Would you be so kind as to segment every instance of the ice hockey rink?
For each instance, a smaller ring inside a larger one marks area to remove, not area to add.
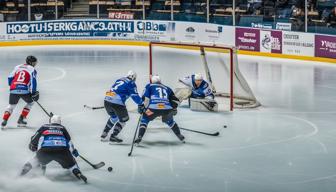
[[[138,74],[137,84],[140,94],[148,79],[148,47],[104,46],[37,46],[35,47],[14,47],[0,48],[0,112],[4,111],[8,103],[7,76],[15,65],[22,64],[27,55],[34,55],[40,60],[37,66],[40,96],[40,103],[49,111],[62,116],[64,124],[72,136],[75,146],[83,156],[94,162],[104,161],[106,166],[98,170],[94,170],[82,160],[78,159],[78,163],[84,173],[88,178],[89,184],[85,185],[55,163],[48,165],[46,176],[42,176],[39,171],[30,172],[26,178],[17,177],[24,163],[35,155],[27,149],[30,138],[38,127],[48,122],[48,118],[38,106],[34,106],[28,118],[30,129],[16,129],[16,122],[23,105],[21,100],[9,122],[9,130],[0,132],[0,192],[76,191],[161,192],[179,191],[202,192],[208,191],[219,192],[310,192],[317,191],[330,192],[336,190],[336,133],[335,129],[336,99],[336,67],[331,64],[250,56],[239,56],[239,67],[262,106],[260,108],[217,113],[193,112],[184,107],[180,107],[176,120],[181,127],[203,131],[213,132],[220,131],[220,136],[214,137],[183,131],[187,142],[182,145],[171,131],[158,121],[152,123],[144,138],[142,145],[134,149],[132,158],[127,156],[139,115],[134,110],[130,112],[130,119],[120,136],[124,140],[123,144],[102,143],[99,138],[108,118],[104,110],[91,111],[83,108],[84,104],[99,106],[103,104],[104,93],[116,79],[126,74],[128,70],[135,70]],[[162,57],[162,62],[171,65],[185,62],[189,55],[169,53]],[[192,68],[182,68],[167,66],[166,76],[181,70],[187,75],[197,71]],[[163,83],[177,80],[164,77]],[[114,167],[112,172],[107,171],[108,166]],[[219,70],[211,73],[221,73]]]

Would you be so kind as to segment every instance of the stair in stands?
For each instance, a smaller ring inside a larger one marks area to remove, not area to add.
[[[89,17],[89,0],[79,0],[72,3],[72,7],[65,13],[63,17],[66,19],[73,18],[85,18]]]

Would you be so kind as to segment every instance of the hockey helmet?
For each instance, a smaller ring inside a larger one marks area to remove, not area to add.
[[[61,116],[57,115],[53,115],[50,120],[51,123],[60,124],[61,124]]]
[[[133,81],[135,81],[137,77],[137,76],[136,72],[135,72],[131,70],[129,72],[128,70],[127,78],[128,78]]]
[[[202,74],[198,73],[197,72],[194,76],[194,79],[197,81],[202,81],[203,79],[203,78]]]
[[[161,83],[161,80],[159,76],[157,75],[153,75],[151,78],[151,83]]]
[[[26,60],[26,64],[30,65],[34,67],[35,67],[35,66],[37,63],[37,58],[35,56],[29,55],[31,56],[27,56]]]

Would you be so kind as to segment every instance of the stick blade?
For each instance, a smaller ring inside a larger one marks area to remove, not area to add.
[[[219,136],[220,134],[221,133],[217,132],[212,135],[216,136]]]
[[[131,152],[127,154],[129,155],[128,156],[130,157],[131,156]]]
[[[104,162],[100,162],[100,163],[94,165],[93,167],[96,169],[98,169],[106,165],[105,164]]]

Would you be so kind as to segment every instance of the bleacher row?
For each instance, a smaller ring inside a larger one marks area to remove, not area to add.
[[[251,27],[251,23],[260,24],[274,28],[278,22],[292,24],[292,30],[299,31],[304,31],[304,0],[236,0],[235,9],[236,16],[235,21],[236,25],[242,26]],[[336,0],[308,0],[308,31],[315,32],[335,33],[336,23]],[[173,19],[179,21],[207,22],[207,9],[206,0],[173,0],[173,11],[174,9]],[[142,0],[99,0],[99,11],[102,16],[107,16],[109,12],[129,12],[133,13],[135,19],[143,19],[142,12],[143,11]],[[209,22],[218,24],[233,25],[233,19],[232,15],[233,9],[233,0],[210,0],[209,13]],[[146,19],[167,20],[171,20],[171,0],[145,0],[145,11]],[[97,0],[90,0],[90,14],[97,14]]]
[[[0,21],[24,21],[28,20],[28,1],[26,0],[0,0]],[[55,19],[55,11],[56,1],[54,0],[31,0],[31,20],[44,19],[44,20]],[[58,13],[58,18],[62,17],[64,13],[71,5],[71,1],[69,0],[59,0],[57,1]]]
[[[250,27],[252,23],[256,24],[260,24],[274,28],[278,22],[292,24],[292,30],[300,31],[304,30],[304,0],[236,0],[235,7],[236,16],[234,21],[232,16],[233,10],[233,0],[209,0],[209,22],[218,24],[231,25],[235,22],[236,25]],[[133,19],[171,20],[171,0],[77,0],[72,1],[85,1],[89,4],[88,12],[90,17],[96,17],[98,10],[100,14],[100,18],[108,18],[109,14],[117,12],[131,14]],[[333,31],[336,27],[336,0],[308,0],[308,31],[314,32]],[[207,0],[173,0],[173,20],[180,21],[207,22]],[[5,1],[5,6],[0,6],[0,13],[6,14],[15,13],[19,13],[16,18],[12,18],[12,20],[27,20],[26,12],[27,0],[0,0],[0,4]],[[35,13],[44,13],[43,19],[55,19],[55,0],[32,0],[32,16]],[[70,6],[70,0],[59,0],[59,19],[67,11]],[[145,13],[145,18],[143,18],[143,9]]]

